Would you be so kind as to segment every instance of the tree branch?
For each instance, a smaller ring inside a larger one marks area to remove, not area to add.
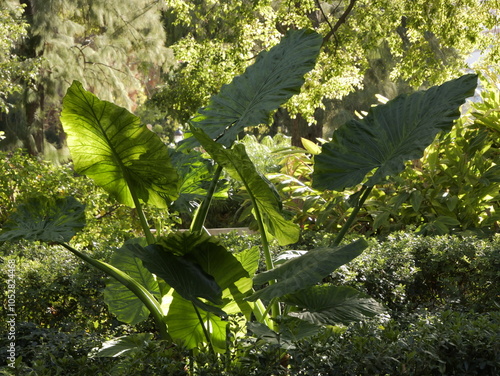
[[[330,38],[335,35],[335,34],[341,25],[345,23],[355,4],[357,0],[350,0],[349,4],[345,11],[344,12],[340,17],[336,23],[327,34],[323,39],[323,45],[327,43]],[[321,5],[320,8],[321,10]]]

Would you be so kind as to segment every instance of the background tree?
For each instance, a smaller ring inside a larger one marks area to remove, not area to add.
[[[153,104],[182,124],[215,92],[235,74],[240,73],[251,62],[258,52],[272,44],[289,28],[311,27],[325,36],[323,49],[315,70],[308,75],[307,83],[299,96],[293,97],[275,117],[275,125],[286,125],[296,143],[310,132],[317,137],[326,122],[331,127],[346,120],[356,110],[365,110],[376,101],[375,93],[391,98],[402,92],[438,84],[457,75],[467,66],[465,60],[475,50],[482,51],[487,61],[494,62],[500,56],[494,34],[484,32],[498,25],[498,1],[463,0],[415,1],[389,0],[375,1],[349,0],[327,1],[312,0],[296,1],[245,0],[238,2],[167,0],[168,9],[164,14],[168,45],[173,49],[180,64],[165,80],[164,84],[153,98]],[[355,91],[358,95],[347,97]]]
[[[20,52],[25,59],[39,58],[42,62],[36,76],[24,80],[22,93],[8,100],[12,103],[17,103],[16,109],[2,119],[1,129],[5,130],[8,137],[7,142],[21,144],[33,154],[42,153],[48,141],[60,147],[64,138],[59,125],[58,117],[62,97],[73,80],[78,80],[103,99],[111,100],[131,110],[154,85],[160,68],[167,68],[171,60],[171,54],[164,46],[165,36],[160,19],[160,10],[163,6],[162,2],[151,0],[120,1],[116,0],[19,0],[25,9],[24,18],[29,25],[28,34],[20,47]],[[2,0],[11,6],[18,4],[15,0]]]
[[[8,113],[13,104],[8,101],[9,96],[22,90],[22,81],[27,79],[34,74],[36,66],[36,61],[23,59],[17,48],[27,34],[27,25],[24,21],[22,16],[23,12],[23,7],[18,4],[11,7],[4,6],[0,10],[0,113]]]

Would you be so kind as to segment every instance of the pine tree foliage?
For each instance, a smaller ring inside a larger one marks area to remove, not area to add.
[[[8,8],[4,3],[4,7],[0,9],[0,113],[7,113],[12,106],[8,101],[8,97],[13,93],[22,91],[22,81],[33,77],[36,64],[36,60],[24,59],[18,55],[17,47],[26,36],[27,32],[27,25],[22,18],[23,8],[18,4]]]
[[[22,5],[24,20],[28,24],[27,33],[18,47],[22,59],[40,61],[37,72],[22,81],[22,93],[7,99],[15,107],[8,116],[0,117],[0,130],[4,130],[7,136],[6,145],[25,147],[32,154],[41,154],[47,148],[55,151],[47,142],[53,143],[57,147],[64,145],[64,139],[58,118],[62,98],[73,81],[77,80],[99,97],[116,103],[131,110],[147,96],[147,91],[156,85],[160,72],[167,69],[173,62],[171,50],[165,47],[165,35],[160,15],[166,4],[158,0],[0,0],[10,10]]]
[[[165,36],[160,19],[161,2],[153,0],[134,0],[130,1],[112,0],[29,0],[32,15],[31,24],[31,35],[36,41],[34,48],[37,56],[42,56],[44,61],[40,77],[45,90],[44,95],[58,101],[73,80],[79,80],[101,98],[113,101],[130,109],[134,103],[132,96],[140,94],[149,77],[149,70],[158,67],[166,67],[170,62],[171,53],[164,47]]]

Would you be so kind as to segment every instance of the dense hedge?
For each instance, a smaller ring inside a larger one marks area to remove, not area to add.
[[[470,237],[446,236],[424,237],[403,233],[397,233],[380,242],[372,242],[372,246],[351,263],[343,267],[332,275],[332,283],[340,283],[354,286],[364,291],[387,306],[395,314],[399,312],[412,312],[418,309],[435,310],[451,309],[463,311],[473,310],[477,312],[486,312],[499,309],[500,303],[498,292],[500,291],[500,235],[487,240]]]
[[[397,321],[377,322],[377,321],[355,324],[344,332],[334,333],[326,338],[300,342],[291,353],[291,375],[371,375],[405,375],[420,376],[443,375],[465,376],[480,375],[497,375],[500,371],[500,312],[480,313],[464,313],[449,311],[443,311],[434,315],[428,314]]]

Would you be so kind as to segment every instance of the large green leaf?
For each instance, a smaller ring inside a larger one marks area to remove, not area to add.
[[[347,323],[361,321],[384,312],[383,307],[372,298],[365,294],[358,291],[352,287],[342,286],[320,285],[322,286],[313,286],[296,292],[284,297],[283,301],[288,304],[296,306],[302,309],[302,311],[289,313],[291,315],[315,324],[326,325],[349,324]]]
[[[211,237],[195,234],[183,233],[182,236],[175,235],[161,241],[167,248],[176,247],[180,238],[186,239],[186,243],[191,245],[180,249],[191,248],[189,254],[203,270],[212,276],[221,288],[223,304],[221,308],[227,315],[242,313],[249,320],[253,309],[253,304],[244,299],[252,293],[253,282],[251,277],[257,268],[259,259],[259,249],[254,247],[235,255],[228,251]],[[197,314],[191,302],[174,292],[169,303],[163,305],[166,315],[170,335],[175,339],[182,341],[185,347],[193,348],[206,341],[205,335]],[[222,319],[209,311],[198,310],[211,337],[211,342],[217,352],[223,352],[225,348],[227,320]]]
[[[226,329],[229,321],[223,319],[209,311],[198,310],[202,320],[200,321],[191,301],[184,299],[178,294],[175,291],[172,296],[172,300],[166,317],[169,333],[173,339],[189,349],[197,347],[201,344],[207,342],[202,325],[202,322],[210,336],[210,339],[213,347],[216,351],[221,353],[225,352],[226,344]]]
[[[385,104],[373,107],[365,118],[348,122],[335,131],[332,141],[323,145],[321,154],[315,156],[315,164],[313,176],[313,187],[322,189],[341,190],[361,183],[367,174],[376,169],[366,183],[367,187],[378,184],[387,176],[393,176],[404,170],[406,160],[420,159],[424,151],[433,141],[437,133],[450,131],[454,122],[460,115],[460,106],[464,103],[466,98],[472,96],[477,85],[477,75],[466,75],[439,86],[433,87],[426,91],[421,91],[408,95],[401,95]]]
[[[114,278],[110,278],[106,285],[104,292],[104,300],[107,304],[111,312],[121,321],[133,325],[145,320],[149,317],[150,311],[144,304],[131,290]],[[111,259],[110,264],[122,271],[141,284],[154,296],[159,298],[160,294],[158,284],[151,272],[146,269],[139,258],[135,257],[134,253],[127,246],[115,251]]]
[[[222,290],[213,277],[203,270],[203,269],[193,258],[188,255],[184,256],[178,256],[170,252],[162,246],[157,244],[147,246],[146,248],[136,244],[130,244],[126,246],[138,257],[142,260],[144,266],[152,273],[161,278],[171,286],[182,297],[204,310],[210,311],[219,315],[226,315],[221,309],[204,302],[198,298],[206,299],[212,303],[218,305],[222,305]]]
[[[281,209],[281,202],[278,194],[270,182],[259,173],[246,153],[244,145],[240,144],[236,144],[232,149],[227,149],[207,136],[201,129],[193,129],[193,133],[207,151],[218,164],[225,168],[231,177],[242,182],[245,186],[248,194],[252,196],[255,203],[259,212],[261,216],[265,228],[266,234],[275,237],[280,245],[285,245],[297,242],[300,234],[299,226],[284,218]]]
[[[292,30],[284,37],[280,43],[269,50],[260,54],[254,64],[247,68],[243,75],[235,77],[231,83],[222,87],[220,93],[212,97],[208,105],[199,111],[192,121],[195,126],[203,128],[208,135],[226,146],[230,146],[244,128],[267,123],[271,112],[299,92],[304,82],[304,75],[314,67],[322,42],[322,37],[317,33],[306,30]],[[190,139],[187,143],[192,145],[194,140]]]
[[[255,292],[248,300],[253,301],[258,299],[269,300],[286,295],[313,285],[319,282],[337,268],[347,263],[362,253],[362,252],[368,245],[365,240],[361,239],[348,245],[332,248],[321,248],[312,250],[301,256],[291,259],[272,270],[261,273],[254,277],[254,284],[261,285],[269,281],[276,280],[277,282]]]
[[[24,239],[32,241],[53,242],[69,242],[76,232],[85,227],[85,206],[72,197],[54,199],[41,196],[29,199],[26,203],[19,205],[9,219],[3,226],[2,232],[0,234],[0,241],[12,241]]]
[[[177,195],[177,174],[170,164],[168,149],[156,134],[148,130],[146,126],[140,124],[140,120],[125,109],[106,101],[102,101],[82,87],[81,83],[74,81],[63,100],[63,107],[61,121],[68,138],[67,142],[71,152],[76,172],[90,176],[100,186],[113,195],[122,203],[131,207],[135,206],[130,190],[133,190],[141,201],[163,208]]]

